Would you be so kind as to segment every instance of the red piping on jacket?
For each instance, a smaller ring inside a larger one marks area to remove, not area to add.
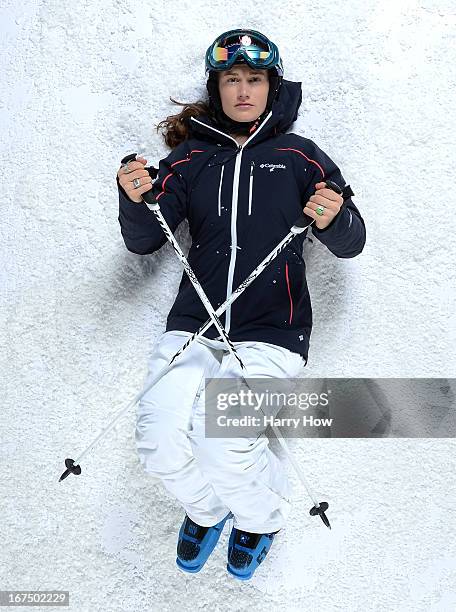
[[[276,150],[285,151],[292,151],[298,153],[311,163],[315,164],[319,169],[322,174],[322,178],[324,178],[325,174],[322,167],[314,160],[308,157],[301,151],[297,149],[289,148],[276,148]]]
[[[173,167],[178,164],[188,162],[192,159],[191,158],[192,153],[194,153],[205,152],[201,150],[192,150],[187,158],[173,162],[170,167]],[[155,200],[158,200],[165,192],[164,188],[167,181],[173,174],[171,171],[165,178],[162,183],[162,191],[156,196]]]
[[[289,324],[291,324],[293,313],[293,302],[291,293],[289,277],[288,272],[288,262],[286,262],[286,266],[285,271],[287,285],[290,302],[290,315]]]

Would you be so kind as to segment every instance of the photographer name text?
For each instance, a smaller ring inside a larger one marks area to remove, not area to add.
[[[301,426],[320,427],[331,427],[333,419],[316,418],[312,416],[291,417],[286,417],[282,418],[266,415],[259,417],[248,415],[241,417],[229,417],[225,415],[221,415],[217,417],[217,425],[221,427],[265,427],[269,426],[284,427],[290,427],[297,428]]]

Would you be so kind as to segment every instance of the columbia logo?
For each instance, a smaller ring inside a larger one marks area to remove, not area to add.
[[[286,165],[282,164],[266,164],[262,163],[264,164],[260,164],[260,168],[268,168],[270,172],[273,172],[276,168],[279,169],[286,169]]]

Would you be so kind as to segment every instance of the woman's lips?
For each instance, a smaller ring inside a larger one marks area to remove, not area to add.
[[[238,108],[249,108],[253,106],[254,105],[248,104],[239,104],[235,106]]]

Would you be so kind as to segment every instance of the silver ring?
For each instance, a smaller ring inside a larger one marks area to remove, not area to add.
[[[325,209],[326,208],[321,205],[318,205],[315,211],[319,216],[323,215]]]
[[[140,188],[140,180],[139,178],[135,178],[134,180],[133,178],[133,185],[136,190],[139,186]]]

